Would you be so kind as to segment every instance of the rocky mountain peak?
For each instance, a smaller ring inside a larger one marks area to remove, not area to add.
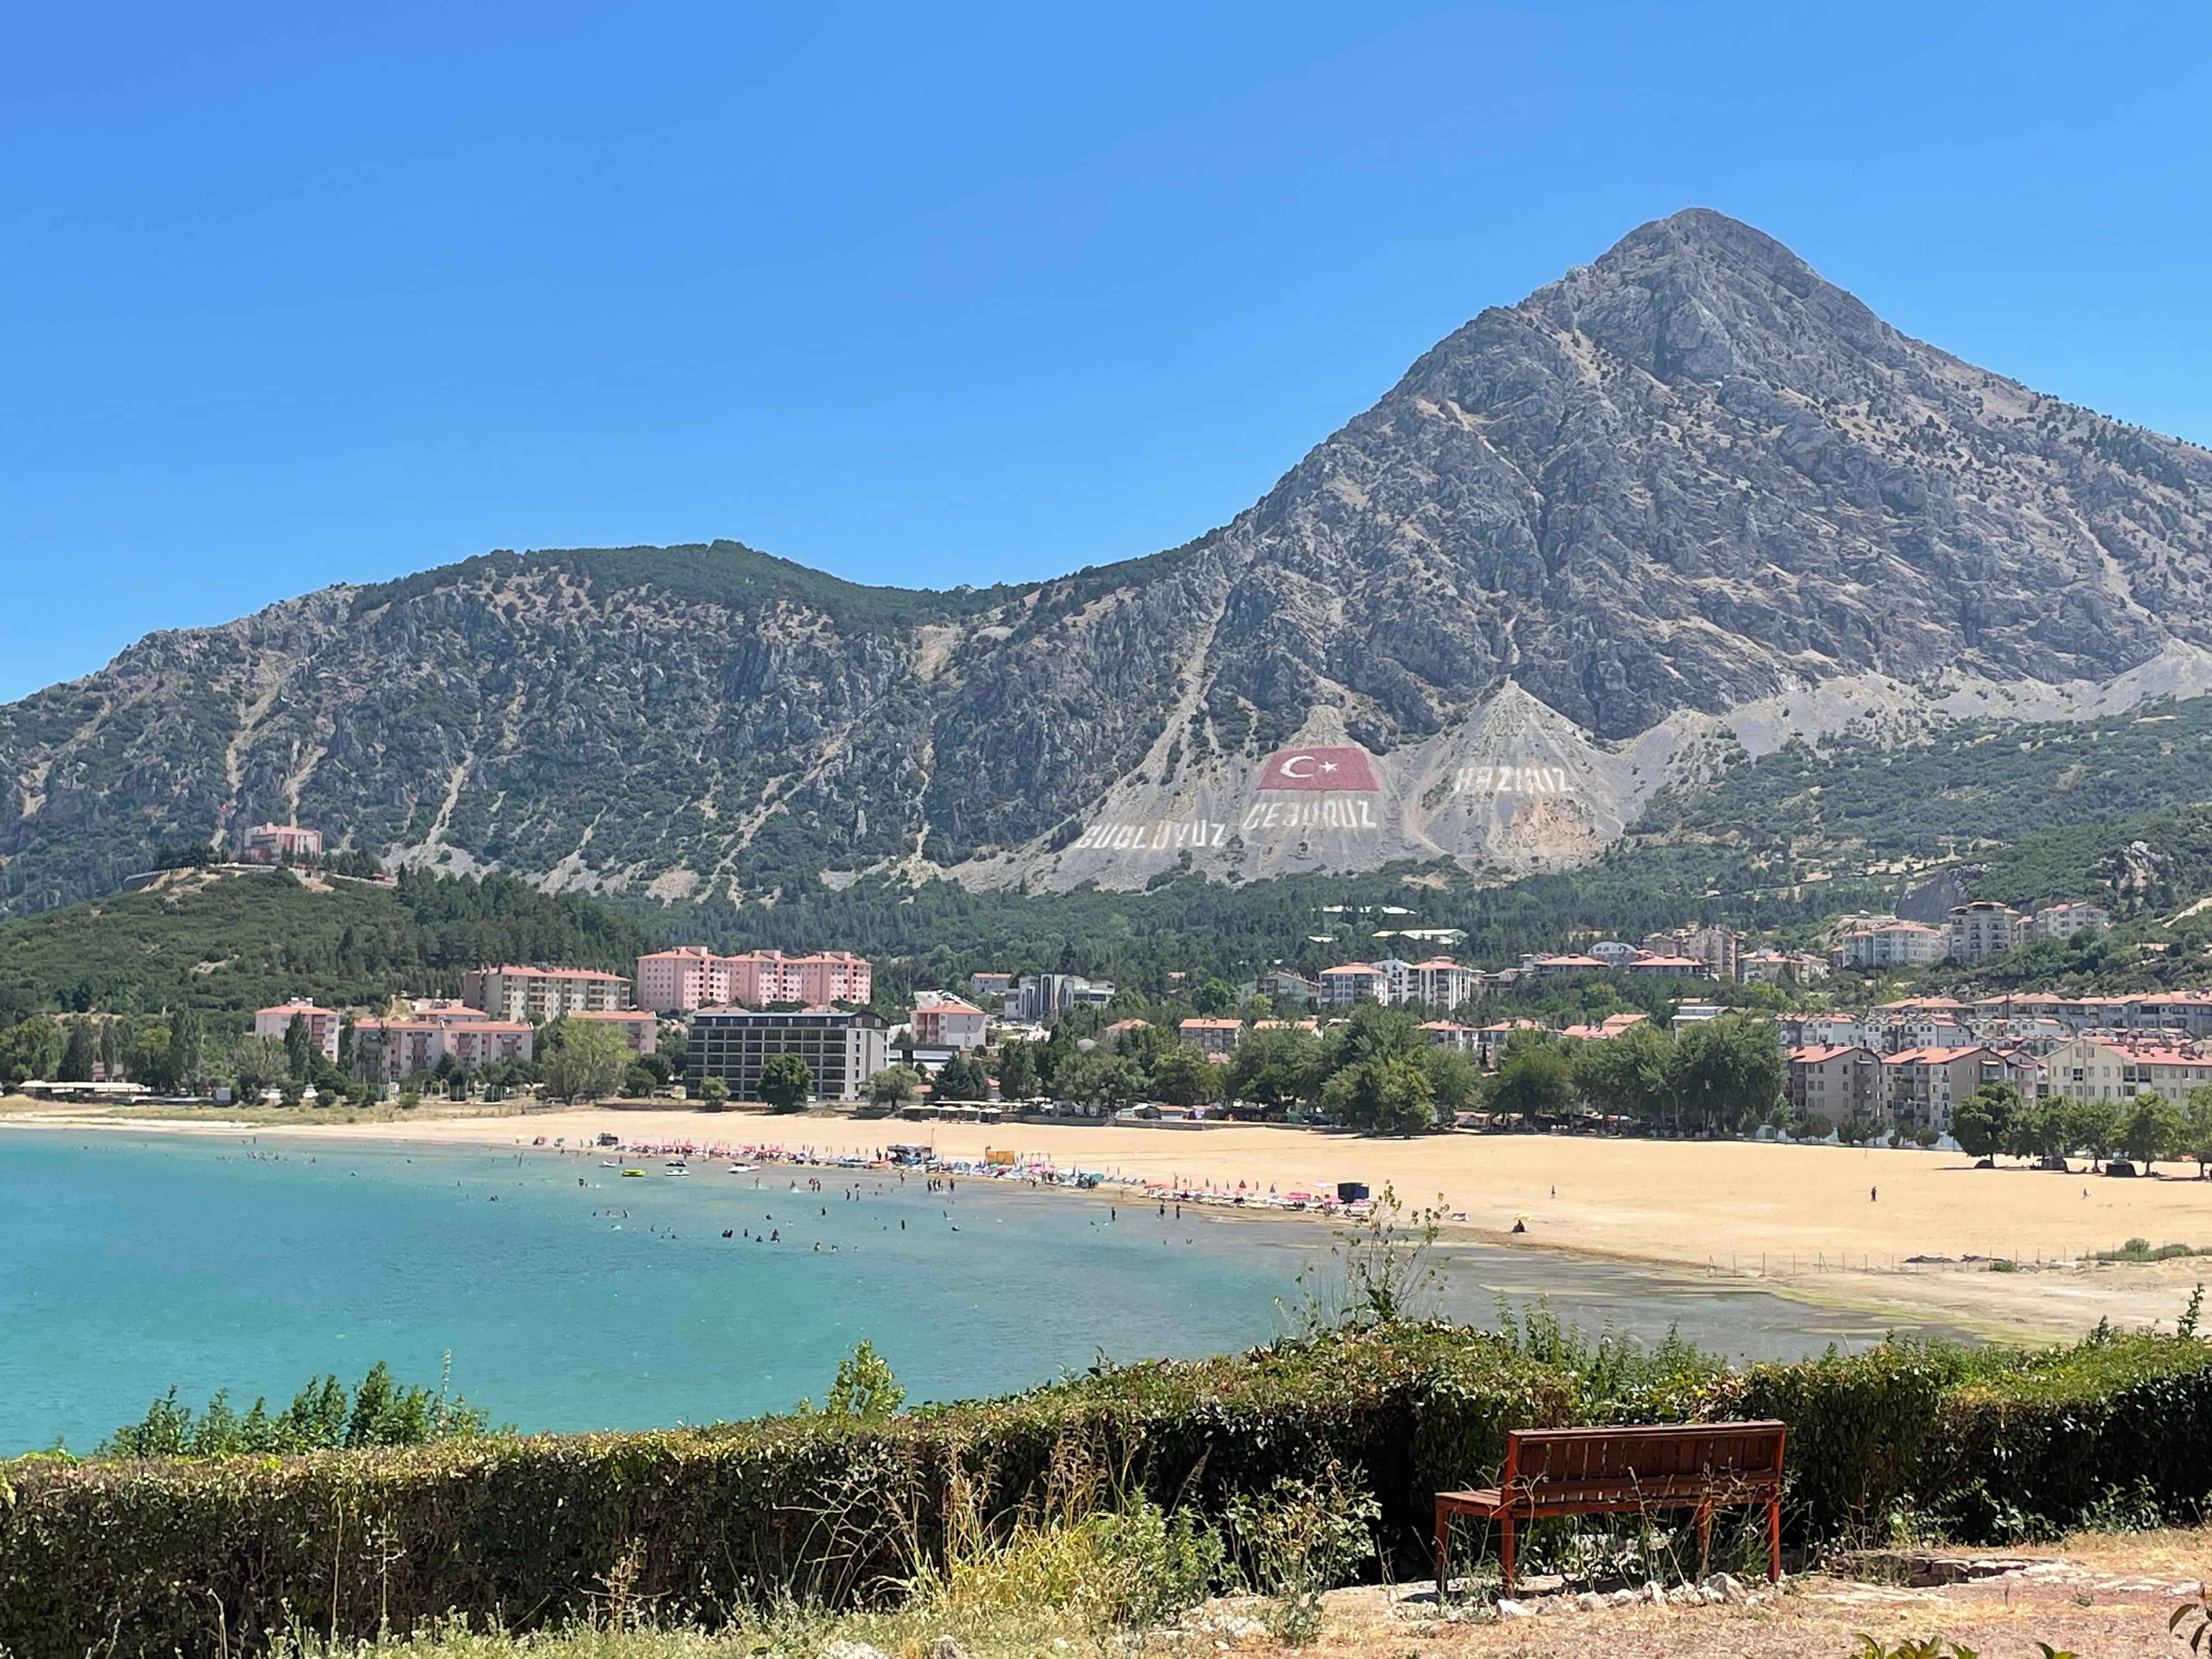
[[[1365,867],[1397,856],[1516,868],[1592,856],[1675,769],[1856,719],[1899,732],[1957,702],[2113,709],[2142,696],[2212,690],[2212,454],[2058,403],[1900,334],[1759,230],[1699,208],[1638,228],[1589,264],[1456,329],[1230,525],[1173,551],[1030,585],[939,594],[854,586],[737,545],[490,555],[367,591],[333,591],[222,629],[150,636],[100,673],[0,709],[0,908],[30,909],[110,888],[161,843],[226,837],[260,817],[295,818],[378,856],[689,902],[763,898],[867,870],[948,871],[973,884],[1141,883],[1179,862],[1223,875]],[[1313,778],[1365,779],[1371,790],[1315,790]]]

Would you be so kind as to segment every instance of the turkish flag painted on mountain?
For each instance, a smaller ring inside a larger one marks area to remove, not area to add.
[[[1354,746],[1285,750],[1269,756],[1263,767],[1257,787],[1263,790],[1350,791],[1372,792],[1378,789],[1365,751]]]

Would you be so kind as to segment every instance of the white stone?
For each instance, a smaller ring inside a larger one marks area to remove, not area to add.
[[[1517,1601],[1500,1599],[1495,1605],[1497,1613],[1501,1619],[1522,1619],[1534,1616],[1535,1608]]]
[[[1624,1588],[1613,1592],[1607,1599],[1610,1605],[1616,1607],[1629,1605],[1643,1599],[1636,1589]]]
[[[1607,1604],[1605,1599],[1594,1592],[1585,1592],[1577,1597],[1574,1605],[1579,1611],[1594,1612],[1602,1610]]]

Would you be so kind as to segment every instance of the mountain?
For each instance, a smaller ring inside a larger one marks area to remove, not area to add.
[[[1183,867],[1232,879],[1447,858],[1487,875],[1594,859],[1646,810],[1792,740],[1847,730],[1898,743],[1959,716],[2068,721],[2212,688],[2212,453],[2057,402],[1896,332],[1770,238],[1716,213],[1693,210],[1638,228],[1593,264],[1458,329],[1234,521],[1178,550],[1039,583],[939,592],[859,586],[729,543],[681,548],[496,553],[377,587],[325,589],[222,628],[149,635],[100,672],[0,709],[0,907],[26,912],[106,890],[160,843],[221,837],[269,817],[322,826],[334,844],[439,870],[504,869],[540,884],[680,902],[791,897],[878,874],[947,876],[971,888],[1136,887]]]

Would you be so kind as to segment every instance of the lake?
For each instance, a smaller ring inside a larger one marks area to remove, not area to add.
[[[0,1456],[54,1443],[82,1452],[173,1385],[195,1407],[224,1387],[241,1410],[260,1394],[279,1407],[313,1374],[334,1371],[349,1384],[380,1358],[405,1381],[434,1382],[447,1352],[456,1389],[526,1431],[639,1427],[744,1418],[823,1395],[840,1357],[865,1338],[887,1356],[914,1401],[969,1397],[1034,1385],[1097,1360],[1221,1352],[1285,1333],[1297,1269],[1328,1242],[1325,1227],[1189,1209],[1162,1218],[1150,1204],[977,1181],[932,1194],[920,1176],[771,1167],[741,1175],[700,1159],[690,1176],[624,1178],[594,1155],[222,1137],[0,1129]],[[1443,1251],[1446,1312],[1491,1323],[1498,1300],[1547,1299],[1561,1319],[1654,1340],[1669,1327],[1735,1358],[1784,1358],[1880,1340],[1883,1322],[1802,1304],[1747,1284],[1479,1246]]]

